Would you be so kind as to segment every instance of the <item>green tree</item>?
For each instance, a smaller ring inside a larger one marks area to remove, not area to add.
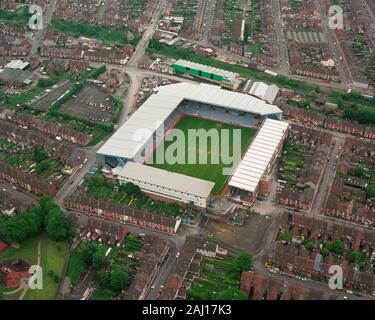
[[[241,272],[251,269],[252,265],[252,256],[251,254],[247,252],[244,252],[234,259],[234,264],[237,270]]]
[[[48,152],[42,148],[38,146],[35,146],[33,150],[32,156],[32,160],[37,161],[35,162],[40,162],[48,158]]]
[[[337,240],[335,241],[334,242],[332,247],[332,251],[338,254],[343,254],[344,252],[344,244],[341,240]]]
[[[314,241],[310,240],[308,241],[307,241],[304,245],[307,250],[312,251],[313,251],[314,247]]]
[[[232,287],[231,288],[221,291],[217,294],[216,299],[221,300],[246,300],[247,298],[246,294],[242,291]]]
[[[362,261],[358,263],[358,267],[360,271],[364,271],[366,266],[365,262]]]
[[[368,198],[373,199],[375,199],[375,187],[372,187],[368,186],[365,190],[367,193]]]
[[[361,166],[357,166],[355,170],[355,172],[356,176],[361,177],[361,178],[365,176],[365,169]]]
[[[93,254],[92,259],[92,267],[97,270],[101,268],[103,264],[104,260],[104,254],[102,250],[98,250],[97,252]]]
[[[323,248],[321,252],[321,253],[324,257],[328,256],[330,251],[326,248]]]
[[[11,242],[21,242],[26,239],[27,235],[27,232],[23,223],[20,223],[18,219],[15,217],[10,217],[4,221],[0,227],[0,234],[4,237]]]
[[[111,272],[109,284],[111,289],[112,290],[117,293],[118,293],[122,290],[128,285],[129,281],[129,274],[126,272],[119,269],[116,269]]]
[[[92,266],[93,258],[94,255],[97,251],[97,247],[94,243],[90,242],[85,242],[82,246],[80,253],[81,254],[81,258],[85,265],[88,266]]]
[[[68,232],[69,226],[67,218],[65,216],[60,209],[53,209],[53,210],[49,212],[46,218],[46,231],[48,235],[52,238],[57,241],[61,240],[66,239]]]

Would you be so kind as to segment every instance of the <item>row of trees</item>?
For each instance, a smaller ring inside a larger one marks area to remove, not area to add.
[[[129,29],[114,29],[112,26],[104,24],[92,24],[82,21],[67,21],[56,19],[52,21],[53,26],[58,30],[75,36],[82,36],[99,39],[107,43],[118,43],[119,47],[129,43],[135,46],[139,40],[139,36],[135,36],[132,40],[128,40],[127,35],[131,33]]]
[[[103,265],[104,260],[105,256],[105,249],[104,247],[100,247],[96,244],[92,242],[87,242],[82,245],[80,252],[80,256],[82,261],[85,265],[87,267],[91,267],[96,270],[100,269]]]
[[[368,125],[374,125],[375,127],[375,109],[374,107],[374,112],[368,111],[358,110],[352,109],[346,108],[348,109],[345,109],[342,115],[343,118],[349,120],[355,121],[359,123],[359,124]]]
[[[67,238],[69,234],[69,224],[67,219],[57,204],[48,196],[43,196],[40,200],[38,205],[34,207],[28,212],[22,213],[14,217],[4,216],[0,219],[0,235],[11,242],[21,242],[29,238],[37,235],[44,231],[53,239],[57,241],[62,240]]]
[[[99,270],[103,267],[105,260],[106,247],[98,245],[98,244],[90,241],[83,243],[83,244],[80,250],[80,258],[86,268],[91,268],[95,270]],[[129,274],[125,271],[121,269],[115,269],[109,272],[106,270],[101,270],[97,272],[100,278],[100,284],[102,288],[108,289],[118,294],[129,285]]]

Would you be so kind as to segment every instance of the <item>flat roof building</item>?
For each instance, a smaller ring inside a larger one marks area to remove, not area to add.
[[[129,161],[118,171],[117,176],[120,183],[129,182],[139,186],[141,190],[154,195],[158,197],[165,198],[185,204],[194,203],[195,206],[205,208],[208,204],[211,192],[215,184],[214,182],[204,180],[176,173],[133,162]]]
[[[233,87],[237,87],[240,83],[239,74],[222,69],[217,68],[197,63],[181,59],[176,61],[172,66],[175,71],[179,73],[186,73],[192,76],[200,77],[209,81],[217,82],[226,86]]]
[[[5,69],[0,69],[0,83],[2,83],[9,86],[15,86],[19,87],[31,84],[32,82],[32,74],[28,71],[24,71],[20,69],[4,68]]]
[[[252,86],[249,92],[250,94],[263,100],[271,104],[273,104],[277,97],[279,93],[280,89],[275,85],[268,85],[262,82],[255,82]]]
[[[283,142],[287,134],[287,130],[289,126],[287,122],[272,120],[274,119],[266,119],[263,124],[234,173],[229,182],[229,186],[255,194],[258,189],[259,183],[263,175],[267,175],[271,169],[278,153],[281,150]]]
[[[14,60],[5,65],[5,68],[13,69],[24,70],[28,67],[29,67],[29,62],[25,62],[21,60]]]

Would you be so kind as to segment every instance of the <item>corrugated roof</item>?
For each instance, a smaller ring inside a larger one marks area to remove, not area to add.
[[[249,93],[259,98],[268,102],[269,103],[274,103],[279,91],[279,88],[275,85],[268,85],[262,82],[255,82],[251,88]]]
[[[180,174],[133,162],[130,161],[126,163],[124,167],[120,169],[118,176],[121,180],[121,177],[140,181],[161,187],[166,188],[200,197],[207,198],[210,194],[215,184],[214,182],[204,180]]]
[[[288,127],[288,123],[270,119],[266,119],[261,128],[248,149],[240,164],[239,164],[230,180],[229,185],[237,188],[251,192],[255,191],[261,178],[269,164],[276,150]],[[263,143],[267,140],[267,144]]]
[[[126,158],[131,159],[141,150],[157,129],[173,112],[183,100],[188,100],[203,103],[235,110],[243,112],[250,112],[262,116],[274,114],[278,115],[283,112],[276,106],[268,104],[257,98],[245,94],[224,90],[217,86],[206,84],[194,84],[183,82],[155,88],[156,93],[152,94],[138,109],[112,136],[99,150],[98,153],[110,156]],[[124,141],[124,145],[120,148],[120,141]],[[128,142],[137,142],[131,144]]]
[[[227,79],[231,81],[232,81],[236,80],[239,76],[239,74],[222,69],[217,68],[197,63],[181,59],[174,63],[174,65],[179,65],[185,67],[210,73],[222,76]]]

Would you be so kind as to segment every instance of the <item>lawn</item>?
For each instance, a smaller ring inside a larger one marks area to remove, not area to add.
[[[31,14],[29,14],[29,6],[23,6],[15,10],[0,9],[0,22],[4,22],[7,24],[21,26],[26,26],[31,16]]]
[[[43,290],[28,290],[24,298],[26,300],[52,300],[56,298],[58,291],[59,286],[59,282],[55,282],[54,280],[48,273],[52,270],[54,274],[58,275],[59,279],[61,278],[64,266],[65,261],[67,257],[68,251],[67,244],[63,242],[57,242],[45,235],[42,240],[41,253],[41,264],[43,272]]]
[[[0,261],[3,261],[9,259],[13,259],[17,258],[22,259],[26,261],[31,264],[35,264],[37,261],[37,252],[38,244],[40,237],[38,236],[30,239],[21,244],[21,248],[17,249],[11,247],[8,247],[5,251],[0,253]]]
[[[78,250],[76,250],[71,253],[69,262],[66,274],[71,280],[72,285],[75,286],[78,282],[82,274],[85,270],[84,264],[81,259],[77,251]]]
[[[114,294],[112,291],[106,290],[104,289],[100,290],[100,289],[95,291],[92,297],[93,300],[111,300],[113,298]]]
[[[187,133],[189,129],[204,129],[207,131],[211,129],[218,129],[220,134],[222,129],[229,129],[229,139],[230,143],[229,148],[229,154],[232,155],[233,151],[233,129],[241,129],[241,155],[243,155],[255,134],[256,130],[248,128],[239,127],[206,119],[185,115],[177,125],[176,128],[181,130],[184,132],[185,140],[185,164],[172,164],[166,162],[162,164],[152,163],[154,164],[149,163],[149,165],[162,169],[214,182],[215,184],[212,193],[218,196],[223,190],[229,176],[223,174],[223,168],[231,166],[229,165],[225,165],[220,158],[218,164],[212,163],[211,154],[212,154],[211,143],[211,139],[208,139],[207,144],[207,149],[196,140],[196,148],[192,147],[195,137],[188,137]],[[197,164],[188,164],[188,158],[195,153],[197,161]],[[173,144],[175,140],[171,141],[165,141],[164,153],[168,153],[168,148]],[[207,153],[207,164],[199,163],[199,157]],[[154,152],[153,159],[156,159],[156,154],[159,152],[163,152],[163,149],[159,148]]]

